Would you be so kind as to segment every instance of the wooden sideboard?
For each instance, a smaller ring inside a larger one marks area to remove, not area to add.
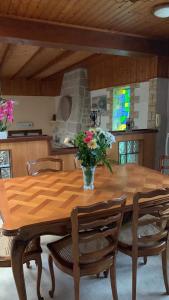
[[[53,137],[46,136],[40,135],[42,136],[22,137],[12,137],[4,140],[0,140],[0,150],[11,150],[12,171],[13,177],[15,177],[27,175],[26,164],[27,160],[33,160],[42,157],[50,156],[54,156],[63,159],[64,163],[64,170],[73,170],[75,167],[74,161],[74,157],[78,149],[69,147],[65,148],[58,148],[52,149],[51,142]],[[115,162],[119,163],[120,159],[119,152],[119,142],[125,142],[134,141],[138,142],[139,148],[137,155],[138,155],[138,163],[146,167],[153,168],[155,167],[155,148],[156,136],[157,130],[150,130],[134,130],[131,132],[122,131],[118,132],[112,132],[116,138],[116,142],[108,152],[108,154]]]

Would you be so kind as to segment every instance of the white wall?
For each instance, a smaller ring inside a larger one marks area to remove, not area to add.
[[[52,118],[52,114],[56,114],[58,102],[59,102],[59,97],[36,96],[4,96],[4,98],[9,99],[14,99],[15,101],[14,112],[14,121],[12,125],[8,128],[10,130],[29,129],[29,128],[22,128],[17,126],[18,121],[19,122],[33,122],[33,127],[30,128],[31,129],[42,129],[44,135],[45,134],[52,135],[53,127],[50,121]]]
[[[148,124],[147,125],[148,117],[148,112],[149,94],[149,82],[143,82],[139,84],[139,87],[136,87],[134,90],[134,97],[138,97],[139,101],[134,101],[134,111],[138,112],[138,117],[136,118],[134,118],[134,124],[136,128],[141,129],[146,129]]]

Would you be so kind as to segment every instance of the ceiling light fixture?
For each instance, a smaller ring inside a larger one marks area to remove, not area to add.
[[[155,6],[153,10],[153,14],[157,17],[162,18],[169,18],[169,3],[165,3],[160,5]]]

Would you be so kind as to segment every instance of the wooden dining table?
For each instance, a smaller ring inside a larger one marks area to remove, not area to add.
[[[87,205],[119,197],[123,194],[127,195],[126,211],[131,211],[133,204],[133,195],[137,192],[149,191],[159,188],[169,187],[169,176],[163,175],[160,172],[134,164],[129,164],[125,165],[113,166],[113,174],[103,167],[97,167],[95,175],[95,188],[91,191],[83,191],[83,185],[82,170],[77,170],[52,173],[47,173],[37,176],[28,176],[9,179],[0,179],[0,213],[3,223],[3,234],[9,236],[14,236],[11,256],[13,273],[19,298],[19,300],[27,300],[23,270],[22,257],[24,251],[30,240],[46,234],[61,235],[65,235],[71,231],[70,216],[71,211],[74,207]]]

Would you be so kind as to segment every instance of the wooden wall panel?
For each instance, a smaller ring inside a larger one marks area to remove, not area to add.
[[[71,67],[67,68],[63,71],[59,72],[49,79],[37,80],[30,79],[32,80],[18,78],[13,80],[5,79],[1,79],[2,85],[2,90],[3,94],[13,95],[17,95],[52,96],[60,95],[61,86],[64,73],[80,67],[87,68],[88,72],[89,80],[89,89],[92,90],[133,83],[141,82],[146,81],[153,78],[160,77],[169,77],[169,58],[163,57],[152,57],[148,56],[144,57],[129,57],[106,55],[98,55],[96,54],[81,62],[76,64]]]
[[[167,78],[169,78],[169,57],[162,57],[164,56],[158,58],[158,64],[157,69],[158,77]]]
[[[87,66],[89,79],[89,89],[92,90],[109,87],[133,83],[146,81],[152,78],[157,77],[157,57],[129,57],[115,56],[103,55],[99,61],[95,61],[94,63],[90,62]]]
[[[2,89],[2,93],[8,95],[13,95],[34,96],[53,96],[60,95],[60,91],[62,80],[62,74],[61,74],[57,76],[57,79],[53,80],[36,80],[16,79],[12,80],[8,79],[1,79]]]

